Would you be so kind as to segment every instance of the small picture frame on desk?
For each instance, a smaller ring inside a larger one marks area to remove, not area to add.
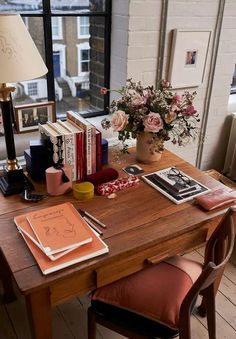
[[[18,133],[30,132],[38,129],[38,123],[44,124],[48,121],[50,121],[54,122],[55,120],[55,104],[52,100],[47,102],[42,102],[24,105],[18,105],[14,107],[16,120],[16,128]]]

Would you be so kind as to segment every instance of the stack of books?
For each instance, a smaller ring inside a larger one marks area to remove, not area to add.
[[[173,172],[173,168],[170,167],[142,176],[143,180],[144,180],[154,188],[163,194],[171,200],[177,204],[183,203],[190,200],[199,195],[204,194],[211,190],[205,186],[183,172],[175,168],[174,169],[178,175],[169,175]],[[181,182],[181,178],[184,178],[183,182]]]
[[[52,160],[54,164],[62,163],[71,165],[72,169],[72,176],[73,180],[83,180],[88,175],[93,174],[100,170],[102,165],[102,136],[100,131],[98,130],[78,113],[72,111],[68,111],[66,121],[48,122],[45,124],[39,124],[39,131],[42,139],[52,155]]]
[[[18,229],[38,264],[43,274],[48,274],[69,266],[108,252],[108,247],[94,230],[90,228],[88,224],[71,203],[65,203],[46,208],[23,215],[15,216],[14,221]]]

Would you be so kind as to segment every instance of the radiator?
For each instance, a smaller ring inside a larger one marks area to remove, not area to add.
[[[236,180],[236,113],[232,113],[232,122],[229,139],[226,155],[223,173],[232,180]]]

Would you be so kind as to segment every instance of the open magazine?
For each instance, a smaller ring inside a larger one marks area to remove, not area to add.
[[[148,174],[142,176],[143,180],[144,180],[154,188],[160,192],[171,200],[177,204],[183,203],[192,199],[195,197],[208,192],[211,190],[199,182],[178,169],[174,167],[170,167],[162,170],[158,171]]]

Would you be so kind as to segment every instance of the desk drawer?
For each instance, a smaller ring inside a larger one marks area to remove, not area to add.
[[[121,278],[129,275],[142,269],[149,264],[153,262],[157,263],[171,256],[182,253],[188,250],[193,249],[202,244],[206,241],[207,231],[207,227],[205,224],[204,228],[198,229],[170,240],[160,243],[148,248],[146,248],[135,253],[125,257],[125,254],[120,258],[116,261],[108,264],[96,269],[96,283],[97,287],[100,287],[117,280]]]
[[[76,296],[81,295],[95,288],[96,287],[95,280],[95,275],[93,271],[87,271],[85,272],[76,274],[72,276],[65,279],[59,281],[51,286],[50,287],[51,297],[51,301],[52,305],[55,305],[65,301],[71,298]]]

